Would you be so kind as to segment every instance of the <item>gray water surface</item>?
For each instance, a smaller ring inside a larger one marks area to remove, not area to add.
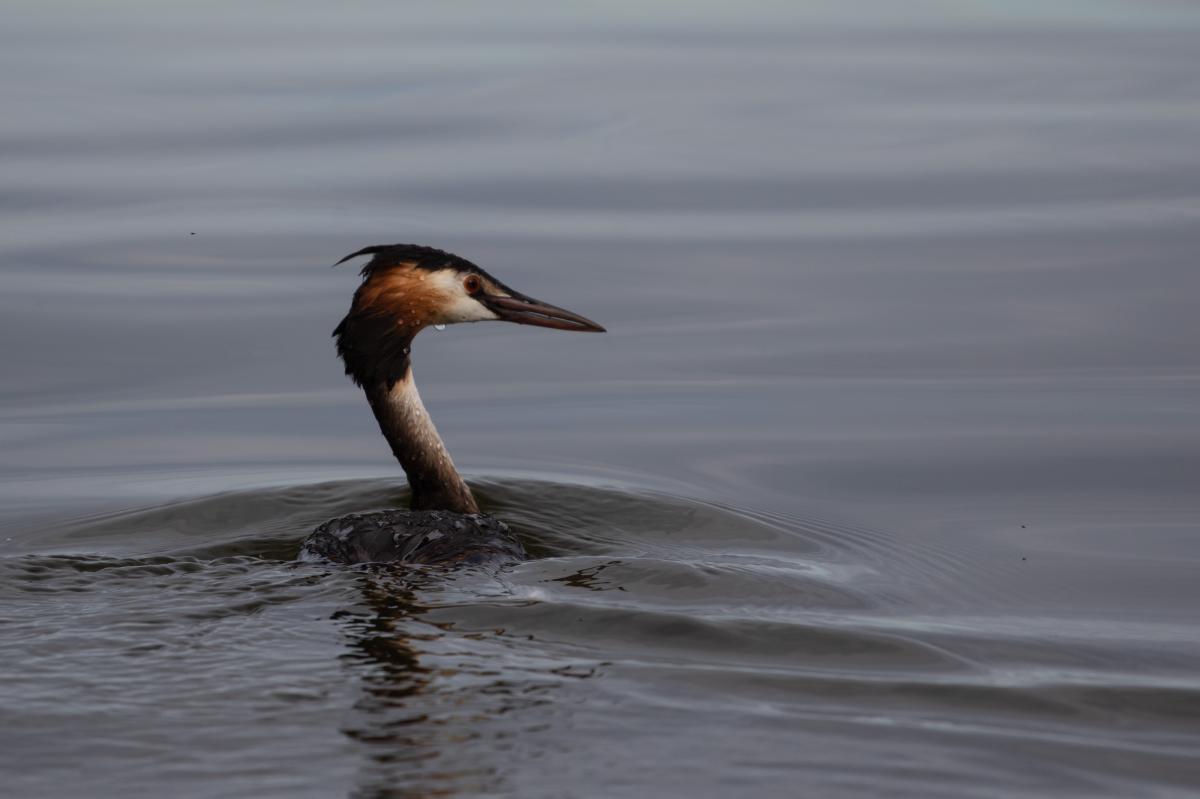
[[[20,797],[817,796],[828,797],[1191,796],[1200,786],[1200,314],[1200,14],[1190,4],[1169,2],[869,4],[612,5],[587,11],[550,4],[170,6],[8,3],[0,31],[0,766],[7,790]],[[611,332],[594,337],[496,324],[424,332],[413,349],[420,389],[454,456],[490,511],[512,523],[537,559],[502,573],[326,567],[292,561],[303,537],[325,518],[404,503],[404,483],[359,391],[343,376],[329,337],[358,281],[353,268],[328,266],[362,245],[402,241],[436,245],[475,261],[517,289],[595,318]]]

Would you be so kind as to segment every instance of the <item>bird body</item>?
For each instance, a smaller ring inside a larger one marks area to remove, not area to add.
[[[472,492],[458,472],[418,393],[411,371],[411,350],[414,337],[427,326],[480,321],[505,321],[567,330],[603,332],[604,328],[579,315],[519,294],[467,260],[434,248],[401,244],[363,248],[338,262],[369,254],[373,257],[361,271],[363,279],[354,296],[349,312],[333,332],[347,374],[362,388],[384,436],[408,478],[411,491],[410,511],[390,510],[339,517],[320,526],[302,544],[301,558],[347,562],[400,561],[426,563],[455,563],[521,559],[525,550],[502,522],[481,514]]]
[[[319,526],[302,544],[299,560],[328,560],[340,563],[397,562],[428,564],[504,565],[526,559],[525,550],[505,523],[485,514],[466,514],[443,511],[385,510],[364,514],[351,514],[333,519]]]

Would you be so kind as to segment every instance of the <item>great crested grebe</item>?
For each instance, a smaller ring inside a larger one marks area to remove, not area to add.
[[[400,561],[416,563],[474,563],[523,559],[523,548],[504,523],[481,513],[469,487],[458,473],[417,391],[409,364],[412,339],[426,326],[494,320],[574,331],[604,332],[604,328],[582,316],[517,293],[470,261],[438,249],[408,244],[369,246],[342,258],[337,264],[368,254],[373,257],[361,270],[362,281],[355,293],[350,310],[333,332],[347,374],[363,389],[382,432],[406,474],[411,491],[410,510],[390,510],[343,516],[322,524],[302,543],[300,559],[325,559],[345,563]]]

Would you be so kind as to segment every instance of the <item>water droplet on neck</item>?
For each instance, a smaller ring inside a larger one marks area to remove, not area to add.
[[[445,324],[435,324],[433,329],[440,331],[444,330],[446,326]]]

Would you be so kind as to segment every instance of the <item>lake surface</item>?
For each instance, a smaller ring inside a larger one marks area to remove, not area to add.
[[[0,35],[0,770],[12,797],[818,796],[823,797],[1192,796],[1200,786],[1200,99],[1200,10],[1180,2],[893,4],[614,5],[586,12],[553,4],[159,6],[7,3]],[[517,289],[595,318],[611,332],[590,337],[505,325],[464,325],[419,336],[413,359],[426,404],[487,509],[510,522],[538,558],[501,573],[341,568],[292,561],[304,535],[332,515],[403,505],[404,483],[359,391],[343,376],[329,337],[359,278],[333,261],[367,244],[430,243],[472,259]]]

